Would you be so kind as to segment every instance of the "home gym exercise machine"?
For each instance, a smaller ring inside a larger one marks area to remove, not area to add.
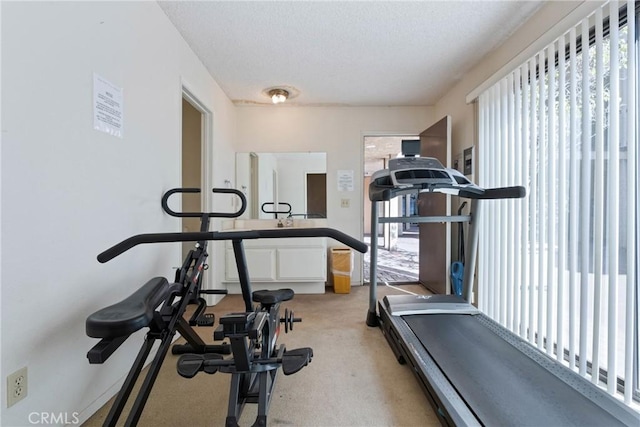
[[[252,291],[243,245],[244,239],[324,237],[332,238],[362,253],[368,251],[365,244],[337,230],[329,228],[284,228],[275,229],[244,231],[168,233],[135,235],[115,245],[97,256],[100,262],[106,262],[139,244],[170,242],[228,240],[232,242],[245,308],[244,312],[227,314],[219,319],[220,326],[214,332],[214,340],[230,339],[231,357],[225,357],[218,351],[181,355],[176,367],[181,376],[190,378],[202,371],[209,374],[223,372],[232,374],[226,426],[237,426],[243,408],[246,403],[258,403],[258,412],[254,426],[266,426],[267,414],[275,383],[278,369],[282,368],[284,375],[296,373],[310,362],[313,355],[312,348],[287,350],[285,346],[277,343],[282,322],[285,326],[285,332],[290,331],[298,320],[289,310],[285,310],[284,318],[279,316],[280,304],[293,298],[294,292],[290,289]],[[137,299],[146,312],[152,311],[156,300],[152,291]],[[130,311],[128,305],[121,303],[121,322],[129,326]],[[254,309],[253,302],[258,303]]]
[[[523,187],[483,189],[470,182],[459,172],[445,167],[435,158],[403,158],[390,160],[389,168],[373,174],[369,190],[372,207],[371,235],[375,237],[378,226],[378,204],[404,194],[437,192],[454,195],[471,200],[471,212],[469,216],[411,217],[412,222],[469,222],[462,296],[454,295],[390,295],[377,302],[376,275],[377,245],[371,245],[370,296],[367,325],[380,326],[398,361],[410,364],[417,379],[443,425],[613,426],[617,425],[640,426],[640,415],[589,381],[537,349],[481,312],[471,304],[477,248],[480,207],[489,199],[523,198],[526,194]],[[402,222],[406,218],[380,218],[384,220]]]
[[[144,328],[149,328],[138,355],[105,420],[104,426],[114,426],[120,417],[155,341],[159,339],[160,345],[142,385],[138,392],[125,425],[135,425],[140,417],[164,359],[176,332],[186,339],[186,344],[173,346],[173,353],[230,353],[229,344],[215,345],[206,345],[192,327],[197,326],[213,326],[214,320],[213,315],[204,313],[206,303],[201,294],[226,294],[226,290],[201,290],[203,271],[207,269],[207,240],[201,238],[187,254],[182,265],[176,272],[174,283],[170,284],[166,278],[158,277],[151,279],[125,300],[97,311],[86,319],[86,332],[89,337],[100,338],[100,342],[89,351],[87,355],[90,364],[102,364],[135,332]],[[234,194],[240,198],[241,205],[238,211],[233,213],[215,212],[206,213],[184,212],[175,212],[168,207],[168,200],[171,195],[178,193],[200,193],[200,189],[192,188],[178,188],[167,191],[162,198],[161,205],[166,213],[175,217],[201,217],[201,232],[208,231],[210,218],[215,217],[233,218],[242,215],[246,208],[246,198],[242,192],[232,189],[212,189],[214,193]],[[198,304],[188,323],[183,317],[189,304]]]

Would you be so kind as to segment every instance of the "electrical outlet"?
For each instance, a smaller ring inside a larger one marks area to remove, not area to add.
[[[27,396],[28,386],[27,367],[24,367],[11,374],[7,378],[7,408],[13,405]]]
[[[350,205],[350,199],[341,199],[341,207],[344,208],[348,208]]]

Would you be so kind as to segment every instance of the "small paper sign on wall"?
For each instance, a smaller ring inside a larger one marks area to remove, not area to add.
[[[338,191],[354,191],[354,170],[338,170],[337,175]]]
[[[123,137],[123,89],[114,85],[103,78],[94,73],[93,101],[94,109],[94,129],[121,138]]]

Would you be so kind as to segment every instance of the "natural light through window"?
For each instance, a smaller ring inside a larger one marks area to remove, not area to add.
[[[635,1],[606,3],[482,94],[479,99],[479,155],[480,185],[484,187],[523,185],[528,189],[526,199],[488,205],[483,212],[479,253],[479,305],[483,311],[545,352],[601,385],[630,404],[638,400],[638,254],[639,206],[637,22],[638,14]]]

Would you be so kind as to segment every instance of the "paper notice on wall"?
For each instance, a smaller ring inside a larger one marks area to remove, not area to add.
[[[354,191],[354,170],[339,170],[337,173],[338,191]]]
[[[94,98],[93,102],[94,108],[94,129],[121,138],[123,137],[123,89],[114,85],[103,78],[94,73]]]

